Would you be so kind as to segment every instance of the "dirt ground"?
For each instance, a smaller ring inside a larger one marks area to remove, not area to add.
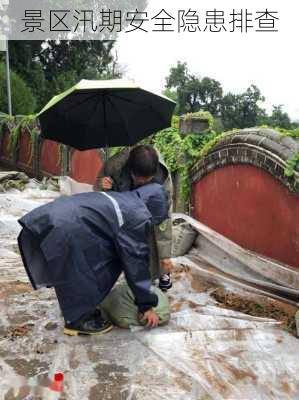
[[[268,297],[255,294],[246,293],[236,290],[234,292],[229,289],[215,285],[197,275],[192,274],[189,266],[180,266],[175,272],[174,276],[179,277],[180,274],[184,272],[190,276],[191,284],[192,288],[198,292],[209,292],[210,296],[216,300],[219,307],[241,312],[253,316],[274,319],[277,321],[281,322],[280,327],[293,335],[297,337],[295,317],[295,314],[298,308],[290,304]],[[174,303],[172,306],[174,311],[178,311],[180,308],[180,303]],[[190,308],[195,306],[190,302]]]
[[[272,318],[282,323],[281,328],[296,336],[296,328],[295,315],[297,308],[291,305],[286,304],[273,299],[255,295],[254,298],[243,294],[231,292],[223,288],[219,288],[211,292],[211,296],[218,302],[220,307],[242,312],[249,315],[267,318]]]

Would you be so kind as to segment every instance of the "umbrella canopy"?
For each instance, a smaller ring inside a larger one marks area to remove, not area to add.
[[[38,115],[41,126],[41,137],[60,142],[81,150],[107,147],[130,146],[155,132],[170,126],[172,114],[176,103],[165,97],[151,92],[141,88],[133,82],[120,79],[116,80],[97,81],[83,80],[68,90],[52,98]]]

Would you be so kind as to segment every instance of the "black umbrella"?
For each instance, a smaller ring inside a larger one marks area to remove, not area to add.
[[[171,125],[171,118],[176,103],[163,96],[155,94],[140,87],[131,81],[117,80],[96,81],[82,80],[76,85],[52,99],[38,115],[41,126],[41,137],[60,142],[80,150],[109,147],[126,146],[131,146],[148,136]]]

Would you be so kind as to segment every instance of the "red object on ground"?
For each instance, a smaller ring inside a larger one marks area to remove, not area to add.
[[[54,376],[54,380],[51,384],[49,388],[54,391],[61,392],[63,392],[63,388],[64,374],[62,373],[56,373]]]
[[[291,192],[281,183],[263,170],[253,166],[245,165],[228,166],[214,170],[199,181],[194,183],[192,192],[194,209],[193,214],[195,218],[243,247],[295,267],[299,268],[299,195]]]
[[[58,382],[60,382],[64,380],[64,377],[63,373],[56,373],[54,376],[54,380]]]

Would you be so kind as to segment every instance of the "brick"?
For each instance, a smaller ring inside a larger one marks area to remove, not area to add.
[[[235,148],[230,148],[229,147],[228,152],[229,157],[233,157],[233,156],[237,155],[237,149]]]
[[[216,152],[214,153],[213,154],[212,152],[211,157],[214,162],[217,162],[220,158],[220,152]]]
[[[294,190],[295,192],[299,193],[299,180],[298,180],[294,182]]]
[[[223,166],[227,164],[227,158],[222,158],[220,161],[220,166]]]
[[[265,161],[265,165],[271,170],[275,170],[275,166],[276,164],[271,158],[267,157],[266,157]]]
[[[277,176],[284,177],[284,169],[281,165],[277,164],[276,163],[275,175]]]
[[[265,156],[260,153],[257,153],[257,161],[259,164],[262,163],[262,165],[265,161]]]
[[[246,149],[246,156],[250,159],[255,158],[255,156],[254,151],[250,149]]]
[[[228,151],[226,148],[225,150],[221,150],[220,153],[220,158],[226,158],[228,155]]]

